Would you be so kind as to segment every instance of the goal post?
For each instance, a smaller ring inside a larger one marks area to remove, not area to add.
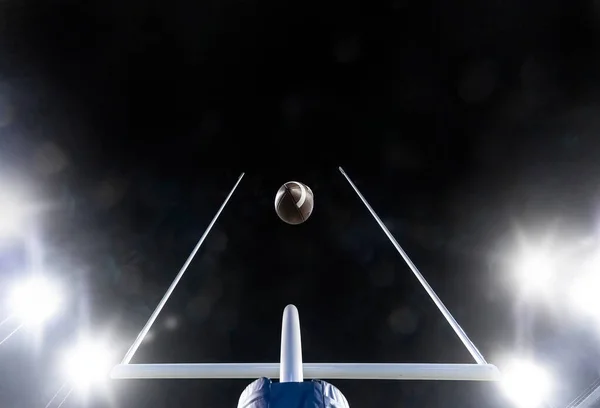
[[[471,364],[399,363],[303,363],[302,356],[300,322],[298,310],[294,305],[288,305],[283,311],[280,357],[280,363],[223,363],[131,364],[130,362],[146,335],[215,223],[245,174],[240,176],[190,255],[121,362],[112,369],[111,377],[115,379],[253,379],[262,377],[277,378],[283,383],[302,382],[306,379],[418,380],[499,381],[501,377],[499,370],[493,365],[487,363],[483,356],[466,334],[407,255],[343,169],[338,168],[394,246],[474,359],[475,363]]]

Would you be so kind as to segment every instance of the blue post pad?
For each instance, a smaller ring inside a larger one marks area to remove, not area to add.
[[[267,378],[260,378],[248,385],[241,395],[238,404],[238,408],[349,408],[349,404],[343,394],[333,385],[321,380],[316,380],[300,382],[276,383]]]

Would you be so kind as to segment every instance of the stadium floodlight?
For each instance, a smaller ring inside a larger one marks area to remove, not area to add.
[[[503,390],[506,396],[519,408],[535,408],[540,407],[549,395],[551,388],[551,380],[549,374],[540,366],[532,362],[525,360],[513,359],[507,367],[503,369],[503,378],[501,384]]]
[[[487,362],[459,325],[428,283],[341,167],[339,170],[364,204],[431,298],[475,360],[476,364],[414,364],[392,363],[303,363],[302,358],[299,316],[296,308],[292,305],[286,306],[283,316],[281,344],[281,358],[279,363],[228,363],[206,364],[199,363],[187,364],[130,364],[131,359],[187,268],[242,179],[243,172],[188,258],[120,364],[114,367],[111,372],[111,377],[115,379],[204,378],[255,378],[260,377],[279,378],[281,384],[302,382],[306,378],[335,379],[443,380],[497,381],[501,378],[498,369]]]
[[[550,289],[555,277],[556,268],[555,261],[550,253],[541,248],[536,249],[527,249],[518,260],[516,268],[517,278],[521,283],[522,289],[529,294],[534,294],[545,293]]]
[[[597,271],[600,264],[598,255],[596,256],[584,266],[580,276],[576,277],[570,289],[569,295],[572,306],[579,312],[592,317],[600,317],[600,300],[598,296],[600,289],[600,275]]]
[[[88,338],[82,338],[74,348],[65,353],[64,368],[67,375],[74,387],[80,391],[87,391],[91,386],[100,385],[109,378],[109,374],[112,364],[113,354],[105,343],[101,340]]]
[[[54,316],[60,308],[62,300],[61,291],[55,283],[41,276],[35,276],[17,284],[13,288],[9,296],[9,307],[14,315],[25,324],[40,324]]]
[[[21,231],[25,217],[25,212],[23,204],[15,195],[3,193],[0,199],[0,237],[3,237],[15,235]]]

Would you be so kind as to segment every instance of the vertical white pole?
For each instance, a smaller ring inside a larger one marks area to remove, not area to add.
[[[486,360],[452,315],[415,265],[393,236],[355,185],[340,166],[339,170],[371,214],[397,251],[405,261],[413,273],[447,321],[461,341],[478,364],[487,364]]]
[[[244,173],[242,173],[210,223],[180,270],[146,323],[123,359],[121,364],[129,364],[133,356],[139,347],[156,319],[180,280],[189,266],[223,210],[244,176]]]
[[[280,363],[280,382],[303,382],[303,366],[299,314],[297,308],[293,305],[287,305],[283,312],[282,327],[281,348]]]

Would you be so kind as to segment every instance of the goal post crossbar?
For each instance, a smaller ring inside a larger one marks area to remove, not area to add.
[[[301,365],[304,378],[329,380],[334,379],[405,380],[453,380],[476,381],[495,381],[499,379],[500,373],[494,365],[488,364],[422,364],[400,363],[305,363]],[[184,363],[182,364],[123,364],[115,366],[110,376],[115,379],[253,379],[262,377],[273,378],[280,378],[280,363]]]

